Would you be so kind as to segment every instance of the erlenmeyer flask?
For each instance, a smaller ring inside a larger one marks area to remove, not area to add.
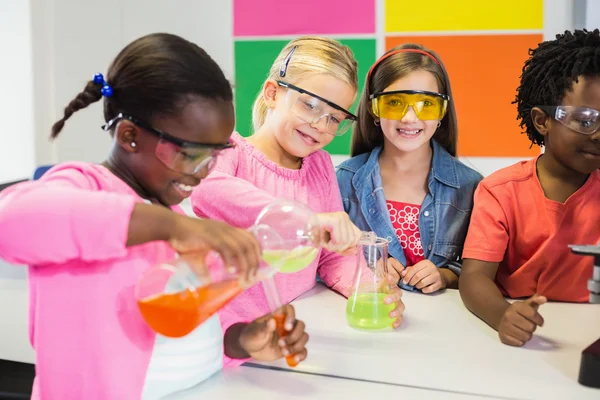
[[[268,263],[280,266],[276,269],[282,273],[291,273],[298,272],[312,263],[315,259],[318,253],[320,245],[320,229],[316,214],[307,206],[296,201],[281,199],[271,203],[261,211],[256,220],[254,226],[268,226],[282,241],[281,248],[274,250],[263,248],[263,259]]]
[[[154,331],[168,337],[181,337],[187,335],[250,286],[273,275],[279,266],[275,260],[267,264],[263,259],[258,271],[258,279],[253,282],[244,282],[235,269],[225,267],[219,255],[213,251],[202,254],[190,254],[152,267],[145,271],[135,288],[135,297],[144,320]],[[278,235],[266,225],[258,225],[249,229],[258,239],[264,251],[276,251],[281,248],[282,242]]]
[[[389,313],[394,309],[395,304],[385,304],[384,299],[391,293],[391,286],[387,278],[388,241],[382,238],[374,237],[369,238],[365,236],[359,245],[364,250],[357,257],[357,263],[353,286],[351,294],[347,301],[346,316],[348,324],[354,328],[364,330],[380,330],[392,327],[393,319],[389,317]]]

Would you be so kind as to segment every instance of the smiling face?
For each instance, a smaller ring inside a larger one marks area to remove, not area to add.
[[[532,112],[533,121],[539,133],[544,136],[545,154],[554,158],[561,164],[569,169],[586,175],[600,168],[600,129],[591,134],[585,134],[579,133],[553,118],[551,118],[539,109],[535,108]],[[584,107],[595,110],[600,110],[600,76],[594,77],[579,77],[579,81],[574,83],[571,91],[568,91],[559,105],[575,107]],[[589,120],[576,121],[576,125],[586,126],[595,121]]]
[[[148,195],[158,200],[161,204],[169,206],[178,204],[191,195],[193,189],[207,175],[209,163],[207,158],[215,154],[213,150],[188,146],[182,147],[170,142],[127,120],[123,120],[118,124],[116,132],[119,145],[127,151],[118,153],[128,158],[126,162],[134,178]],[[150,123],[152,127],[166,133],[174,138],[189,142],[219,145],[227,143],[234,128],[235,119],[232,101],[208,100],[197,98],[186,105],[177,115],[155,117]],[[193,167],[203,161],[207,160],[196,172]],[[193,166],[184,172],[185,167]]]
[[[279,86],[275,81],[267,81],[264,92],[266,101],[271,108],[266,123],[274,133],[275,138],[280,148],[291,157],[303,158],[321,149],[331,142],[335,136],[336,126],[347,117],[347,113],[333,107],[315,97],[306,94],[302,94],[292,89]],[[295,82],[294,85],[331,102],[346,110],[351,106],[356,94],[356,90],[346,83],[328,74],[312,74]],[[312,122],[309,115],[316,115]]]
[[[405,115],[400,120],[380,118],[379,122],[384,135],[384,142],[386,146],[392,145],[402,152],[411,152],[420,148],[425,145],[428,145],[438,126],[439,120],[419,120],[412,105],[407,110]],[[440,92],[436,78],[432,73],[422,70],[417,70],[406,75],[384,89],[383,92],[388,92],[401,90],[424,91],[436,93]]]

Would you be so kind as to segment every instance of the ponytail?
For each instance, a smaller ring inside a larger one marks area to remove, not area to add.
[[[86,85],[83,91],[78,94],[65,108],[63,117],[52,126],[51,133],[51,139],[55,139],[59,134],[63,128],[66,121],[71,117],[73,113],[89,106],[89,105],[98,101],[103,97],[101,91],[104,84],[97,84],[91,79]]]

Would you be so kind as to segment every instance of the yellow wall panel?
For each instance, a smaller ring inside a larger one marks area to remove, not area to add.
[[[385,0],[385,32],[459,31],[472,30],[541,30],[543,25],[543,0],[508,0],[498,1],[464,0],[429,0],[423,1]]]

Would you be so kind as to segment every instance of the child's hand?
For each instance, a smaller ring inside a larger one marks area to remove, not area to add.
[[[395,285],[397,285],[400,281],[402,274],[402,273],[405,269],[405,268],[400,262],[395,259],[390,257],[387,261],[387,267],[390,281]]]
[[[447,283],[438,267],[429,260],[422,260],[416,264],[407,268],[401,273],[404,283],[415,287],[422,290],[423,293],[432,293],[446,287]]]
[[[295,319],[295,312],[293,306],[287,304],[273,314],[280,313],[285,314],[285,320],[284,329],[289,332],[286,336],[280,337],[276,329],[276,322],[272,314],[261,317],[246,326],[242,331],[239,338],[240,345],[252,358],[262,361],[272,361],[290,355],[294,355],[296,364],[304,360],[307,356],[307,351],[306,347],[309,337],[305,330],[305,323]]]
[[[226,266],[235,266],[240,273],[242,278],[248,281],[253,281],[261,259],[261,249],[256,237],[246,230],[233,227],[223,222],[213,220],[193,218],[176,214],[175,222],[170,229],[169,242],[174,249],[181,254],[198,253],[208,253],[208,251],[213,250],[220,254]]]
[[[393,325],[392,325],[394,329],[399,327],[403,321],[402,315],[405,309],[405,307],[401,299],[402,293],[401,289],[397,285],[397,281],[392,281],[393,277],[388,277],[389,283],[391,288],[390,293],[384,300],[385,304],[390,304],[395,303],[395,307],[389,314],[390,318],[394,319]]]
[[[539,306],[547,302],[547,298],[537,294],[524,301],[519,301],[515,302],[508,307],[504,313],[498,327],[498,333],[502,343],[513,346],[522,346],[532,338],[533,333],[538,326],[543,326],[544,322],[543,318],[538,312]]]
[[[343,255],[354,255],[358,253],[357,246],[361,238],[362,233],[351,221],[347,213],[343,212],[334,212],[330,213],[321,213],[317,215],[321,230],[321,246],[327,250],[339,253]]]

